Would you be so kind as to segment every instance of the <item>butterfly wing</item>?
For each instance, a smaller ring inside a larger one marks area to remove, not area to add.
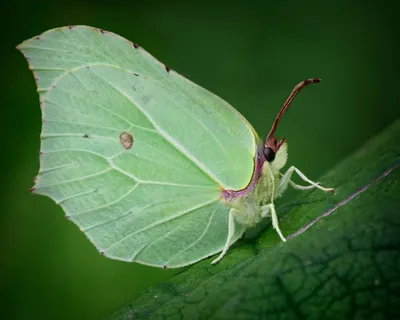
[[[75,222],[101,252],[112,258],[157,266],[177,267],[196,262],[221,250],[227,237],[227,220],[229,209],[220,200],[220,189],[242,189],[248,184],[253,171],[253,159],[258,139],[252,127],[234,108],[218,97],[167,68],[138,46],[115,34],[86,26],[58,28],[26,41],[19,46],[34,73],[39,93],[43,119],[41,138],[40,169],[33,192],[49,196],[63,208],[68,218]],[[236,240],[244,229],[238,225]]]

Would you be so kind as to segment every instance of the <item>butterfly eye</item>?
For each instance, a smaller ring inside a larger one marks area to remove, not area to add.
[[[268,162],[272,162],[275,158],[276,154],[274,150],[273,149],[269,147],[265,147],[264,150],[264,155],[266,159]]]

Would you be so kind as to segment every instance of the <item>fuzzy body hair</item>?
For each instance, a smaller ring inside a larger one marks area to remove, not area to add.
[[[239,223],[248,227],[255,226],[263,217],[261,207],[272,202],[276,198],[280,196],[283,190],[278,191],[277,185],[278,186],[281,176],[280,169],[282,169],[286,163],[288,154],[287,149],[287,143],[285,142],[279,149],[274,160],[271,162],[265,161],[263,165],[258,183],[253,190],[241,197],[239,197],[230,202],[232,212]]]

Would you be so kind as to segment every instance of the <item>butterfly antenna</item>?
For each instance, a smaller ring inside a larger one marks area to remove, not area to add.
[[[321,79],[317,78],[311,78],[301,82],[296,85],[286,100],[276,117],[271,128],[266,140],[266,145],[276,151],[282,143],[284,141],[281,141],[277,146],[276,139],[274,136],[274,134],[278,126],[280,120],[282,116],[287,110],[290,107],[291,103],[295,97],[300,91],[303,88],[308,85],[312,83],[317,83],[321,82]]]

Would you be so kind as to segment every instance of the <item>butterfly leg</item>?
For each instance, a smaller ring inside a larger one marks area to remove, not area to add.
[[[276,231],[281,239],[281,240],[285,242],[286,240],[281,231],[279,227],[278,219],[277,216],[274,204],[272,203],[271,203],[261,207],[262,213],[262,217],[266,217],[266,216],[270,215],[272,220],[272,225],[273,227]]]
[[[222,251],[218,257],[214,260],[213,259],[212,264],[215,264],[221,260],[224,256],[228,250],[231,244],[233,236],[234,236],[235,232],[235,225],[234,216],[232,212],[232,210],[231,209],[229,214],[228,221],[228,234],[226,242],[224,247]]]
[[[316,188],[315,185],[310,185],[306,186],[300,185],[297,184],[292,181],[289,181],[289,183],[294,189],[299,190],[308,190]],[[317,185],[321,184],[318,182],[316,182]]]
[[[314,188],[317,188],[321,190],[327,192],[335,190],[332,188],[325,188],[321,186],[320,186],[318,182],[314,182],[306,177],[301,171],[296,168],[297,167],[291,166],[282,177],[279,183],[278,188],[278,194],[282,194],[286,189],[289,183],[290,183],[290,185],[296,189],[301,190],[306,190]],[[294,172],[296,172],[301,179],[310,184],[309,186],[304,186],[298,185],[293,182],[290,180],[293,173]]]

